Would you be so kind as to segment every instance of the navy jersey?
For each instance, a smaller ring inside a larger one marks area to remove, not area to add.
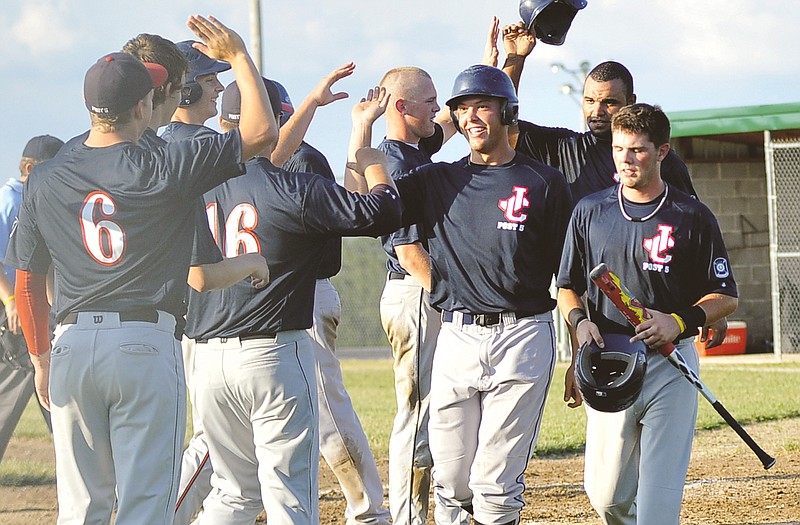
[[[260,252],[266,259],[270,270],[270,283],[263,289],[258,290],[246,279],[227,289],[202,293],[190,292],[187,335],[196,339],[239,336],[310,328],[312,324],[314,293],[318,263],[328,240],[333,237],[362,235],[375,236],[394,230],[399,226],[402,203],[394,190],[382,185],[366,195],[352,194],[334,182],[313,174],[291,173],[275,167],[264,157],[248,161],[246,174],[214,189],[204,196],[218,246],[227,257],[242,253]]]
[[[439,309],[478,313],[512,312],[534,314],[550,311],[556,305],[548,290],[553,275],[557,271],[566,228],[572,204],[568,186],[558,171],[518,153],[510,163],[500,166],[473,165],[466,157],[454,163],[434,163],[414,170],[396,182],[406,207],[404,222],[418,223],[428,238],[432,263],[431,305]]]
[[[191,266],[197,266],[216,263],[223,260],[222,255],[216,245],[208,225],[204,203],[201,197],[197,203],[195,209],[195,229],[191,262]],[[214,130],[202,125],[188,124],[177,122],[171,122],[165,128],[161,136],[155,138],[163,144],[181,140],[194,140],[219,134]],[[243,166],[237,166],[233,169],[236,174],[243,174]]]
[[[634,204],[622,198],[617,188],[610,188],[585,198],[576,207],[571,218],[557,282],[557,287],[571,289],[580,295],[587,291],[590,316],[602,332],[634,334],[633,329],[615,307],[588,278],[589,272],[603,261],[615,273],[645,307],[668,313],[691,307],[702,297],[713,292],[737,297],[737,288],[730,266],[728,256],[716,218],[703,203],[667,185],[667,193],[649,204]],[[620,199],[629,217],[638,217],[645,220],[630,220],[621,213]]]
[[[389,173],[395,179],[415,168],[432,162],[431,157],[442,148],[444,135],[442,128],[437,122],[434,134],[430,137],[421,139],[417,147],[392,139],[385,139],[376,147],[387,155]],[[387,255],[387,270],[408,275],[408,273],[399,263],[394,246],[412,244],[419,241],[427,252],[428,246],[427,238],[417,225],[411,225],[389,235],[381,237],[381,243]]]
[[[150,307],[162,309],[178,317],[184,313],[183,301],[191,253],[197,198],[226,179],[220,173],[231,173],[241,160],[241,141],[238,132],[228,136],[217,136],[195,141],[184,141],[157,148],[145,148],[126,142],[102,148],[92,148],[79,143],[70,152],[50,160],[31,186],[21,209],[8,262],[18,269],[45,274],[52,260],[57,273],[56,318],[60,321],[68,312],[92,310],[119,311]]]
[[[555,128],[539,126],[525,121],[519,121],[519,136],[516,146],[516,150],[561,171],[569,182],[574,204],[587,195],[617,184],[616,171],[610,141],[599,139],[589,131],[581,133],[563,128]],[[661,165],[661,172],[663,180],[678,189],[697,198],[686,164],[671,149]]]
[[[335,181],[335,177],[329,163],[323,153],[303,141],[300,146],[286,162],[282,168],[290,172],[317,174],[330,181]],[[321,257],[316,278],[321,279],[333,277],[341,271],[342,253],[342,243],[340,237],[332,237],[327,242]]]

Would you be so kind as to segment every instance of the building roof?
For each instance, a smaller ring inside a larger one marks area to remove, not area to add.
[[[800,130],[800,102],[791,103],[684,111],[670,112],[671,134],[673,138],[760,132],[767,130],[773,131],[786,130]]]

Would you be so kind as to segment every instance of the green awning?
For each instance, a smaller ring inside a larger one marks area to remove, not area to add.
[[[800,130],[800,102],[792,103],[698,110],[672,112],[668,114],[671,124],[671,134],[673,138],[683,137],[717,135],[753,132],[768,130],[772,131],[794,129]]]

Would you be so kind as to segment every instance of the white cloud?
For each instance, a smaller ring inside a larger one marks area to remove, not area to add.
[[[67,25],[69,11],[63,2],[45,1],[35,1],[23,5],[20,10],[19,15],[11,24],[8,32],[14,44],[14,49],[26,51],[35,57],[40,57],[52,52],[67,49],[73,46],[78,37],[77,33]]]

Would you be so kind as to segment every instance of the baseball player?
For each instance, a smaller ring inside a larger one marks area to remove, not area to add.
[[[344,385],[340,364],[335,354],[335,343],[341,315],[341,306],[339,294],[329,279],[338,274],[341,268],[342,243],[340,237],[332,237],[326,241],[317,269],[312,326],[309,330],[316,360],[316,374],[319,409],[319,432],[320,452],[339,481],[347,503],[345,514],[348,525],[362,524],[388,525],[389,511],[383,507],[383,486],[367,438]],[[300,145],[282,167],[289,172],[318,174],[331,182],[336,180],[325,155],[303,140]],[[289,94],[280,83],[273,81],[281,97],[280,124],[282,133],[297,117],[305,121],[304,112],[323,104],[309,105],[305,100],[296,114]],[[330,93],[330,82],[325,79],[316,91],[322,94]],[[327,78],[334,81],[342,77],[335,72]],[[276,162],[276,152],[272,153],[272,162]],[[285,142],[279,139],[279,148]]]
[[[432,365],[429,434],[437,524],[469,523],[468,510],[480,524],[518,523],[524,490],[523,475],[538,434],[545,399],[555,363],[555,335],[551,311],[556,304],[547,289],[557,268],[571,204],[568,185],[559,171],[515,152],[508,143],[508,129],[516,120],[518,103],[511,80],[499,69],[478,64],[458,74],[451,97],[447,103],[455,123],[470,145],[470,155],[454,163],[435,163],[417,168],[395,181],[405,204],[404,223],[416,223],[426,232],[431,260],[431,306],[441,311],[442,321]]]
[[[34,391],[33,370],[27,353],[15,357],[12,353],[8,356],[19,358],[19,362],[9,359],[0,359],[0,461],[3,456],[14,430]],[[48,135],[42,135],[30,139],[24,148],[19,167],[20,174],[19,178],[10,178],[0,189],[0,252],[5,256],[14,222],[18,216],[23,194],[23,185],[34,167],[44,161],[54,157],[64,143],[58,138]],[[14,291],[15,275],[16,270],[12,267],[4,266],[4,271],[0,273],[0,295],[4,308],[0,333],[0,350],[5,354],[12,352],[12,348],[5,348],[5,341],[16,342],[21,349],[25,348],[19,321]],[[46,425],[50,428],[49,412],[41,406]]]
[[[188,78],[196,79],[187,84],[181,104],[162,135],[167,141],[192,139],[217,132],[205,126],[205,122],[217,113],[216,100],[221,88],[217,78],[218,73],[230,69],[228,64],[210,59],[192,47],[191,40],[177,44],[190,64]],[[244,253],[221,260],[222,256],[208,228],[205,207],[201,199],[198,217],[201,224],[196,235],[197,248],[194,252],[193,266],[190,270],[189,282],[193,289],[200,292],[232,286],[248,274],[241,275],[240,268],[246,269],[252,257],[266,263],[261,253]],[[197,412],[193,410],[193,434],[183,455],[180,489],[182,500],[176,512],[175,525],[188,525],[192,518],[201,508],[203,501],[211,491],[211,476],[214,468],[205,441],[202,422]],[[281,133],[272,158],[297,150],[317,108],[346,97],[346,93],[332,93],[331,86],[340,79],[350,75],[355,66],[351,63],[335,70],[324,78],[302,104],[293,123],[288,125],[289,133]],[[195,346],[192,340],[185,338],[183,342],[184,363],[190,399],[193,403],[195,384],[193,379]],[[207,283],[209,271],[213,270],[215,284]],[[225,266],[242,260],[238,267],[232,269]],[[260,288],[267,283],[262,280],[254,283]],[[205,279],[195,279],[201,272]],[[276,98],[271,102],[278,104],[280,99]]]
[[[387,279],[380,301],[381,321],[392,349],[394,378],[397,407],[389,447],[389,504],[394,524],[424,524],[427,518],[432,466],[428,435],[429,400],[432,362],[436,340],[441,322],[438,314],[430,307],[429,292],[431,286],[430,261],[426,235],[416,224],[380,238],[387,257]],[[415,167],[430,163],[432,155],[456,132],[448,114],[444,126],[435,120],[440,109],[434,84],[429,74],[420,68],[408,66],[391,69],[385,74],[376,90],[374,102],[354,111],[354,136],[358,137],[351,155],[361,143],[370,144],[373,122],[382,114],[386,113],[386,137],[377,147],[388,156],[390,174],[395,178]]]
[[[519,151],[562,171],[570,184],[574,204],[587,195],[618,183],[611,151],[610,121],[613,115],[623,107],[636,102],[632,75],[624,65],[612,60],[598,64],[590,71],[583,86],[582,108],[588,131],[578,132],[563,128],[545,127],[521,120],[517,130],[512,131],[512,144]],[[506,26],[502,29],[503,43],[507,56],[503,69],[518,87],[525,61],[536,45],[536,35],[532,28],[532,21],[528,20]],[[697,197],[686,165],[674,151],[670,150],[662,165],[662,176],[672,187]],[[723,343],[727,330],[727,320],[724,318],[702,330],[701,338],[710,348]],[[494,17],[487,41],[485,60],[497,60],[496,43],[499,31],[499,20]]]
[[[317,395],[314,355],[308,331],[312,324],[314,293],[318,264],[329,238],[344,235],[377,235],[397,228],[400,221],[401,203],[377,151],[363,151],[360,158],[361,169],[367,171],[371,192],[367,197],[349,193],[335,183],[313,174],[291,173],[273,166],[268,160],[271,148],[265,148],[260,156],[248,162],[246,174],[205,194],[204,198],[218,246],[227,257],[240,252],[261,252],[267,259],[271,272],[271,283],[261,291],[242,285],[204,294],[190,293],[187,335],[195,340],[196,407],[203,421],[208,447],[214,462],[213,490],[205,501],[200,523],[252,523],[263,505],[272,524],[318,524],[318,475],[319,451]],[[223,96],[223,130],[233,133],[245,115],[236,111],[237,84],[230,85]]]
[[[142,148],[136,144],[151,121],[153,89],[163,84],[168,74],[163,65],[145,64],[124,52],[105,55],[86,72],[83,96],[93,124],[85,143],[44,165],[30,181],[12,240],[7,262],[17,268],[16,294],[19,314],[35,370],[36,391],[42,405],[51,409],[56,457],[60,523],[109,523],[117,496],[116,524],[172,524],[180,455],[185,429],[185,388],[175,319],[182,316],[193,233],[194,205],[200,194],[232,175],[237,164],[276,141],[277,126],[271,113],[263,111],[268,98],[241,38],[214,18],[191,16],[187,25],[204,43],[197,46],[212,57],[228,60],[243,87],[243,102],[249,110],[236,134],[170,144],[162,148]],[[57,290],[55,305],[57,326],[51,355],[44,287],[45,274],[51,262],[55,266]]]
[[[693,341],[698,329],[732,313],[737,305],[737,291],[717,220],[706,206],[662,181],[660,168],[669,151],[669,121],[660,108],[642,103],[622,108],[612,119],[614,161],[621,184],[584,198],[573,211],[557,280],[559,308],[577,333],[579,345],[591,340],[603,347],[603,334],[627,334],[655,349],[672,341],[693,370],[698,371],[698,355]],[[649,350],[642,392],[632,407],[618,413],[599,412],[587,406],[587,428],[585,458],[585,487],[590,501],[605,524],[677,525],[697,414],[697,390],[655,350]],[[652,314],[652,318],[634,329],[590,280],[589,271],[604,261]],[[575,357],[566,379],[573,398],[581,400],[573,376]],[[584,308],[581,296],[586,293],[588,309]]]

